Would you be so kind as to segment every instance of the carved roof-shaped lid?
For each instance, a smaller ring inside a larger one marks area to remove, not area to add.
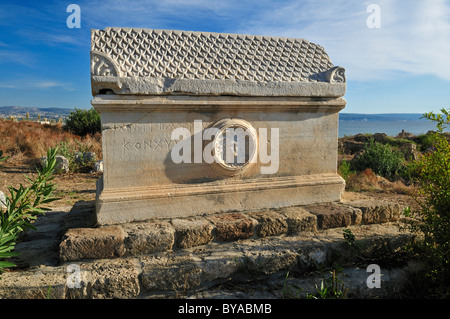
[[[322,47],[303,39],[216,33],[124,28],[107,28],[103,30],[91,30],[91,77],[93,96],[111,89],[115,94],[185,94],[218,95],[223,94],[265,96],[342,96],[345,92],[345,77],[343,68],[335,67]]]

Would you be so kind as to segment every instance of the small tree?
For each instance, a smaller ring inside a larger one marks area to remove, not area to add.
[[[96,133],[101,131],[101,121],[100,114],[93,108],[88,110],[76,109],[70,113],[66,121],[66,128],[72,133],[80,136],[84,136],[88,134],[94,135]]]
[[[450,123],[449,111],[442,109],[442,114],[426,113],[423,117],[435,122],[438,130],[434,134],[434,151],[425,154],[415,162],[415,171],[419,188],[419,192],[417,201],[421,209],[416,213],[421,222],[412,226],[413,231],[420,232],[423,236],[423,241],[421,241],[419,247],[427,267],[427,276],[435,291],[440,296],[444,296],[448,297],[450,294],[450,146],[449,142],[443,133],[444,127]]]
[[[36,229],[32,224],[39,214],[43,213],[49,209],[41,206],[58,199],[52,196],[55,189],[55,184],[51,183],[56,164],[56,155],[57,149],[50,149],[47,153],[47,164],[40,172],[38,169],[38,174],[36,178],[32,179],[27,176],[26,179],[31,183],[27,188],[20,184],[19,188],[8,187],[10,194],[2,205],[6,205],[6,210],[0,206],[0,273],[4,268],[16,266],[14,264],[3,260],[18,255],[14,250],[19,233],[29,229]]]

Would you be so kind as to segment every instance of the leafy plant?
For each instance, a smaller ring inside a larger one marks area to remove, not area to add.
[[[351,230],[349,229],[344,229],[343,232],[343,236],[345,240],[348,245],[353,247],[355,244],[355,237]]]
[[[338,168],[339,175],[347,182],[350,175],[351,174],[353,173],[351,167],[351,163],[345,160],[342,160]]]
[[[348,288],[346,288],[344,282],[338,278],[339,274],[343,271],[340,268],[336,270],[334,269],[329,273],[332,275],[327,278],[324,278],[321,282],[320,287],[316,286],[316,294],[312,295],[313,294],[307,294],[307,299],[346,299],[347,297]]]
[[[403,153],[399,151],[387,144],[378,143],[371,139],[364,149],[364,153],[360,156],[352,160],[352,167],[358,171],[362,171],[368,168],[372,169],[376,174],[385,177],[389,179],[401,174],[401,173],[404,168],[404,162],[405,162]]]
[[[0,162],[6,161],[8,158],[8,156],[3,156],[3,152],[4,151],[0,150]]]
[[[38,171],[37,177],[33,179],[27,176],[26,178],[30,184],[27,188],[21,184],[18,188],[8,187],[10,194],[3,203],[7,209],[0,208],[0,273],[4,268],[16,266],[15,264],[3,260],[18,255],[14,250],[19,233],[29,229],[36,229],[32,223],[39,215],[50,209],[41,206],[58,199],[52,196],[55,189],[55,184],[51,183],[56,164],[56,158],[57,148],[49,149],[47,153],[47,162],[43,169]]]
[[[96,133],[101,131],[101,118],[99,113],[93,108],[86,110],[74,108],[76,109],[70,113],[66,121],[66,128],[72,133],[80,136],[84,136],[88,134],[94,135]]]
[[[422,134],[417,136],[418,143],[420,146],[420,150],[423,151],[427,150],[429,148],[433,147],[433,146],[435,142],[435,138],[434,134]]]
[[[427,277],[432,284],[434,292],[442,296],[450,296],[450,144],[443,134],[443,131],[446,125],[450,124],[449,110],[441,109],[442,114],[426,113],[424,117],[436,123],[437,130],[434,134],[434,151],[425,154],[415,162],[415,172],[419,189],[419,195],[416,199],[420,207],[418,211],[410,212],[406,211],[407,216],[414,216],[418,217],[420,222],[411,224],[412,230],[423,234],[423,240],[419,242],[418,248],[423,258],[426,262],[427,270]]]

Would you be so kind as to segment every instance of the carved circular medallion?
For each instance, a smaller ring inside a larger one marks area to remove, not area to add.
[[[212,154],[214,154],[214,162],[210,164],[212,168],[222,175],[233,176],[242,172],[254,163],[256,163],[257,158],[258,140],[256,131],[250,123],[241,119],[223,119],[212,125],[212,128],[218,130],[212,143],[213,143]]]

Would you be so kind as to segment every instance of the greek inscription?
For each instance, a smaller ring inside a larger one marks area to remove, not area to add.
[[[168,138],[154,138],[152,139],[147,139],[135,141],[132,141],[124,139],[123,142],[123,151],[142,150],[170,150],[176,143],[175,141],[167,139]]]

